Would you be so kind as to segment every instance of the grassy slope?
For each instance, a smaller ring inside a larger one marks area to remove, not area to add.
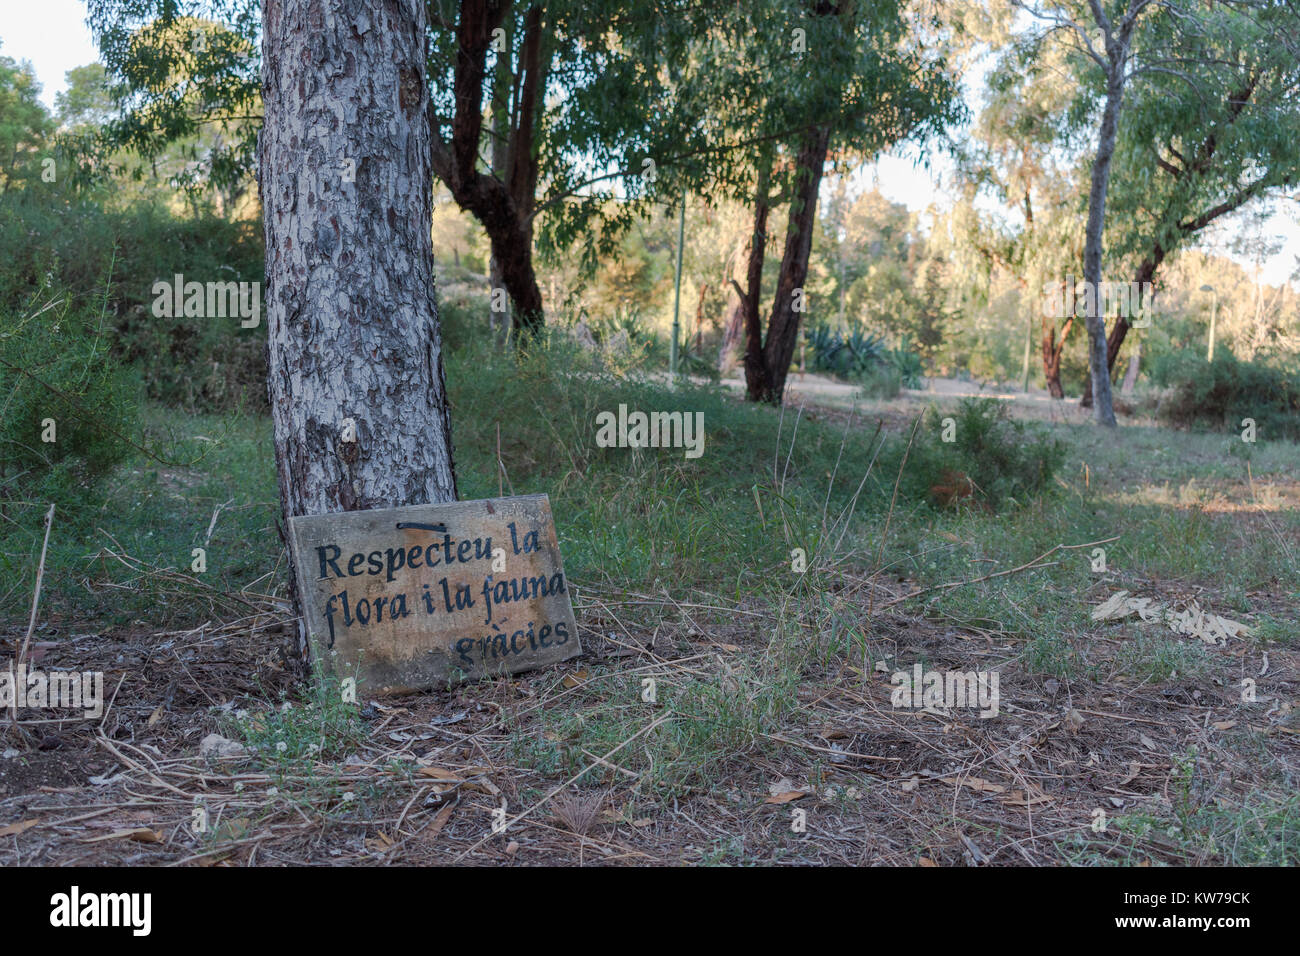
[[[640,793],[660,802],[709,784],[711,769],[741,753],[769,757],[810,686],[827,676],[903,658],[887,632],[893,619],[871,614],[874,604],[911,587],[963,581],[1022,565],[1055,547],[1106,539],[1107,572],[1093,572],[1088,550],[1057,552],[1051,566],[928,594],[895,608],[994,642],[1027,673],[1120,688],[1125,694],[1210,672],[1211,652],[1194,642],[1124,624],[1108,629],[1129,638],[1117,651],[1087,615],[1117,587],[1168,598],[1196,593],[1216,611],[1257,625],[1256,642],[1295,646],[1300,599],[1300,515],[1297,499],[1300,447],[1266,441],[1250,449],[1250,482],[1241,445],[1227,436],[1178,434],[1137,426],[1106,434],[1089,427],[1056,426],[1070,449],[1054,495],[1002,514],[937,512],[914,500],[889,504],[906,437],[895,435],[874,464],[842,539],[839,524],[873,455],[871,417],[843,426],[843,416],[752,408],[717,390],[677,390],[596,374],[560,374],[555,359],[512,367],[466,352],[448,362],[462,497],[545,491],[551,495],[566,567],[579,588],[580,614],[588,628],[623,641],[665,627],[676,655],[709,654],[709,644],[746,650],[732,662],[665,681],[658,706],[679,717],[625,765],[643,776]],[[104,507],[61,513],[53,534],[43,608],[77,627],[130,624],[151,628],[196,622],[229,609],[212,591],[131,573],[113,558],[86,559],[108,546],[153,566],[186,569],[219,506],[203,581],[214,589],[271,590],[282,576],[268,423],[257,419],[183,419],[156,410],[148,424],[185,435],[176,457],[206,453],[192,468],[134,460],[115,475]],[[633,706],[640,683],[635,673],[603,662],[590,668],[590,685],[518,728],[506,745],[510,764],[546,775],[574,772],[642,726]],[[1177,804],[1169,813],[1212,815],[1184,833],[1189,855],[1206,851],[1189,833],[1232,834],[1238,847],[1228,859],[1294,860],[1299,810],[1293,797],[1295,767],[1260,754],[1259,805]],[[621,404],[640,409],[704,411],[708,439],[703,457],[690,461],[679,452],[596,448],[593,415]],[[39,505],[12,511],[25,530],[7,535],[3,548],[17,574],[7,583],[3,611],[15,623],[24,617],[38,537]],[[793,574],[788,553],[797,546],[813,555],[814,574]],[[710,607],[750,608],[753,626],[741,628],[736,615]],[[1166,821],[1136,814],[1129,822],[1134,832]],[[722,841],[704,856],[727,860],[735,851]],[[1085,840],[1070,852],[1085,862],[1096,855]],[[894,572],[863,583],[876,567]]]

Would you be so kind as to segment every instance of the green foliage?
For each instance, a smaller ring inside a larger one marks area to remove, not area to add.
[[[39,153],[53,130],[53,121],[39,98],[40,86],[27,63],[21,64],[6,56],[0,56],[0,192],[7,192],[17,183],[39,177]]]
[[[920,356],[906,344],[901,347],[887,350],[886,355],[887,360],[897,372],[902,386],[911,389],[920,389],[925,387],[923,362]]]
[[[1066,446],[1040,426],[1011,418],[1007,403],[989,398],[962,399],[955,411],[946,415],[934,407],[928,409],[916,434],[900,486],[915,498],[943,506],[974,505],[996,511],[1008,506],[1023,505],[1047,491],[1064,460]],[[943,441],[946,431],[953,440]]]
[[[1280,357],[1261,356],[1250,362],[1242,362],[1226,349],[1220,349],[1211,363],[1193,352],[1169,357],[1153,371],[1153,377],[1172,386],[1172,392],[1161,401],[1157,410],[1157,417],[1171,425],[1237,431],[1246,417],[1255,420],[1260,437],[1300,439],[1300,370],[1293,357],[1288,364]]]
[[[144,204],[121,212],[109,212],[90,202],[51,203],[32,189],[0,198],[0,273],[0,308],[14,312],[49,288],[65,290],[72,298],[101,294],[107,302],[107,322],[113,354],[140,372],[148,398],[194,411],[265,405],[264,324],[244,330],[236,318],[154,317],[154,284],[182,273],[186,281],[263,281],[263,253],[261,229],[253,222],[230,222],[212,215],[182,220]]]
[[[77,495],[66,500],[75,506],[91,482],[120,461],[130,449],[125,440],[132,430],[135,416],[135,386],[130,376],[109,357],[105,314],[83,300],[75,302],[65,295],[49,297],[19,316],[9,313],[0,332],[0,393],[3,410],[0,425],[0,499],[39,497],[51,482],[77,489]]]
[[[864,398],[883,400],[895,398],[900,394],[903,383],[901,373],[891,362],[881,362],[873,365],[854,377],[860,384],[860,393]]]
[[[49,585],[60,590],[68,583],[67,525],[92,522],[106,497],[109,472],[132,451],[128,443],[135,430],[137,389],[132,378],[108,353],[105,315],[90,302],[49,294],[24,311],[0,310],[0,583],[0,610],[12,610],[15,604],[29,600],[43,540],[44,517],[49,504],[54,504],[59,535],[53,538]]]

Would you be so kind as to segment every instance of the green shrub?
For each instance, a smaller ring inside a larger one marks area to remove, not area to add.
[[[1158,370],[1159,380],[1168,384],[1172,390],[1158,405],[1157,416],[1172,427],[1239,430],[1243,418],[1254,418],[1259,432],[1274,437],[1300,438],[1300,367],[1293,356],[1289,362],[1278,356],[1264,356],[1247,363],[1240,360],[1223,348],[1210,363],[1198,355],[1184,354],[1162,363]]]
[[[263,282],[263,239],[257,222],[229,222],[213,215],[182,219],[145,204],[122,211],[107,211],[90,202],[65,203],[15,192],[0,196],[0,309],[14,315],[49,287],[76,297],[103,296],[106,302],[111,350],[116,357],[139,370],[148,398],[193,412],[265,406],[265,322],[245,330],[235,318],[157,318],[152,313],[155,281],[170,282],[178,272],[191,282]]]
[[[805,329],[804,336],[812,352],[812,369],[846,378],[854,379],[871,372],[885,361],[883,340],[859,330],[853,330],[846,335],[821,325],[814,325]]]
[[[42,545],[45,512],[55,504],[57,533],[52,537],[51,550],[59,553],[70,536],[69,525],[93,524],[108,487],[102,478],[130,452],[131,435],[135,431],[138,388],[132,376],[108,355],[105,314],[63,295],[45,298],[39,306],[17,313],[0,311],[0,580],[0,612],[28,603]],[[50,587],[61,587],[67,577],[57,570],[46,578]],[[51,563],[62,567],[66,554]]]
[[[131,376],[108,356],[105,315],[62,294],[16,318],[6,318],[0,336],[0,401],[4,410],[0,423],[0,487],[10,494],[55,467],[74,479],[92,479],[107,471],[130,451],[126,440],[135,422],[135,387]]]
[[[899,396],[903,383],[902,373],[891,363],[877,363],[852,376],[855,380],[861,383],[861,395],[866,398],[877,399],[890,399]]]
[[[914,498],[942,507],[973,505],[992,510],[1026,502],[1046,492],[1064,460],[1065,446],[1041,427],[1010,418],[1007,403],[989,398],[963,399],[953,413],[945,413],[932,406],[928,409],[916,434],[899,488]]]

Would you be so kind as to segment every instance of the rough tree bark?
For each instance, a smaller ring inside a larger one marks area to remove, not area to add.
[[[259,145],[259,175],[266,244],[269,391],[280,492],[284,517],[456,500],[456,487],[432,267],[430,141],[425,51],[426,8],[423,0],[395,0],[375,6],[363,0],[265,0],[263,14],[263,95],[265,119]],[[308,645],[299,634],[298,658],[305,663]],[[350,420],[356,441],[347,441]]]
[[[1051,397],[1057,399],[1065,398],[1060,379],[1060,366],[1063,349],[1074,320],[1074,316],[1068,316],[1064,324],[1058,341],[1056,337],[1055,322],[1049,322],[1048,315],[1043,315],[1041,319],[1042,334],[1041,345],[1042,358],[1046,383]]]

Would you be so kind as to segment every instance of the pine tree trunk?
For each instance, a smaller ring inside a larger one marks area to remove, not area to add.
[[[266,246],[269,390],[280,491],[284,517],[456,500],[456,488],[432,269],[430,136],[425,51],[426,8],[422,0],[399,0],[375,6],[360,0],[265,0],[263,22],[263,94],[265,117],[258,150]],[[305,662],[308,648],[300,632],[297,654]],[[354,423],[355,441],[346,441],[349,420]]]

